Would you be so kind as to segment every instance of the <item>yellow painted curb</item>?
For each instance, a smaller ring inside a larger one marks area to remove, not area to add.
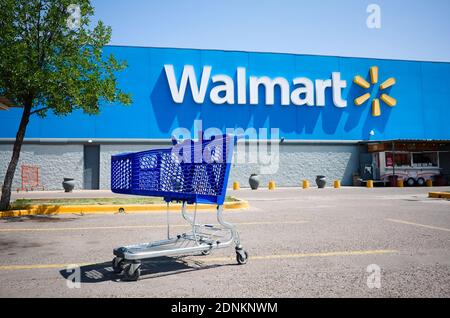
[[[446,199],[450,199],[450,192],[429,192],[429,198],[437,198]]]
[[[36,215],[47,215],[70,214],[78,213],[87,214],[109,214],[118,213],[119,209],[123,209],[125,213],[139,213],[152,212],[156,213],[165,212],[167,208],[166,204],[150,204],[146,205],[70,205],[62,206],[40,205],[31,206],[27,209],[20,210],[2,211],[0,213],[0,218],[5,217],[14,217]],[[247,201],[240,200],[233,202],[225,202],[223,206],[225,210],[229,210],[244,209],[250,207]],[[216,206],[211,204],[199,204],[196,210],[215,210]],[[169,211],[179,212],[181,208],[181,204],[170,204]],[[188,211],[193,211],[195,206],[193,205],[188,205]]]

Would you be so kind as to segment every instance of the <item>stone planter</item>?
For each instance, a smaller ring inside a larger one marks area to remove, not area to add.
[[[252,190],[257,190],[259,186],[260,182],[259,175],[255,174],[252,174],[249,179],[249,183]]]
[[[318,187],[319,188],[325,188],[326,184],[326,177],[321,175],[317,175],[319,176],[316,176],[316,180],[315,180]]]
[[[75,186],[75,182],[73,178],[64,178],[64,182],[63,180],[62,184],[65,191],[66,192],[72,192]]]

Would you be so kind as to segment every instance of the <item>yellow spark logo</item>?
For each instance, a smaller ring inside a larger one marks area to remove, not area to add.
[[[380,103],[380,99],[386,104],[391,107],[394,107],[397,103],[396,99],[390,96],[386,93],[382,93],[379,98],[376,98],[372,101],[372,116],[377,117],[381,115]],[[353,82],[357,85],[367,90],[373,85],[378,83],[378,66],[374,66],[370,68],[370,75],[371,83],[367,82],[365,79],[358,75],[354,77]],[[359,106],[366,102],[371,96],[370,91],[354,99],[354,105]],[[379,87],[381,91],[388,89],[396,84],[395,78],[391,77],[382,83]]]

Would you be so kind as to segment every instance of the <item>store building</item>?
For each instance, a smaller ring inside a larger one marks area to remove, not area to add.
[[[13,188],[21,188],[21,165],[38,166],[40,182],[45,189],[60,189],[64,177],[74,177],[78,189],[109,189],[110,156],[114,154],[167,146],[175,129],[184,128],[194,132],[200,124],[204,130],[214,127],[224,132],[229,128],[248,132],[254,129],[261,139],[280,139],[277,171],[262,175],[263,184],[273,179],[279,186],[299,186],[303,179],[315,180],[316,175],[324,175],[330,180],[341,180],[342,185],[352,185],[355,174],[363,175],[370,172],[373,178],[381,179],[380,166],[389,174],[394,161],[405,168],[409,165],[411,169],[430,170],[445,176],[450,174],[449,140],[450,136],[450,63],[407,61],[357,58],[208,50],[107,46],[104,51],[105,56],[111,53],[128,62],[129,67],[118,76],[121,89],[132,94],[133,102],[131,106],[104,104],[99,116],[90,116],[77,111],[66,117],[59,118],[50,113],[45,119],[33,117],[29,124]],[[21,108],[8,108],[0,111],[0,179],[4,177],[21,114]],[[229,182],[237,181],[246,186],[251,173],[260,173],[260,163],[234,163]],[[421,145],[401,148],[404,155],[386,146],[399,143]],[[434,178],[431,173],[422,178]],[[417,174],[414,181],[419,182]]]

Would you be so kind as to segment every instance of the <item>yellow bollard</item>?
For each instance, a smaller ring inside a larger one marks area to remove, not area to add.
[[[367,188],[373,188],[374,187],[373,180],[368,180],[367,183]]]
[[[404,186],[404,180],[402,179],[398,179],[397,182],[397,187],[403,188]]]
[[[303,184],[302,185],[303,189],[308,189],[310,185],[309,186],[309,181],[307,180],[303,180]]]
[[[240,185],[239,182],[234,182],[233,185],[233,190],[237,190],[236,191],[240,189]]]
[[[339,189],[341,186],[340,180],[335,180],[334,183],[334,187],[335,189]]]
[[[429,178],[426,182],[426,186],[428,187],[432,187],[433,185],[433,181],[430,179]]]
[[[268,189],[271,190],[275,190],[276,186],[274,181],[269,181]]]

